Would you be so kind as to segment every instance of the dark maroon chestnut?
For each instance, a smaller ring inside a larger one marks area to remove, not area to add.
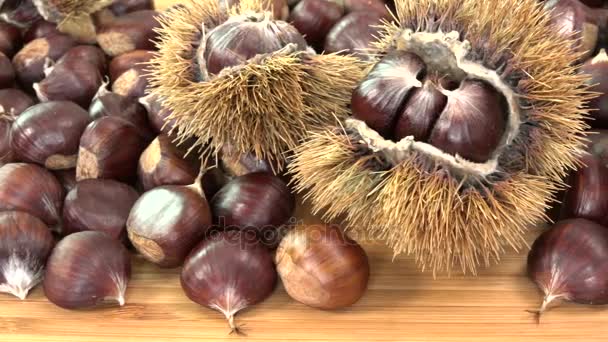
[[[603,0],[580,0],[582,3],[590,7],[597,8],[599,8],[606,5],[605,1]]]
[[[590,75],[591,79],[587,82],[592,86],[590,90],[598,93],[598,96],[590,100],[588,105],[590,110],[590,125],[595,128],[608,128],[608,56],[605,49],[601,49],[599,53],[593,58],[586,61],[581,67],[581,72]]]
[[[420,57],[410,52],[396,51],[388,54],[377,64],[354,91],[351,102],[353,117],[363,121],[386,139],[397,141],[411,135],[415,140],[429,143],[447,153],[458,156],[473,162],[483,163],[492,158],[494,152],[499,146],[507,127],[508,106],[505,98],[497,89],[481,80],[471,79],[464,79],[460,83],[450,84],[445,79],[441,80],[434,75],[427,75],[427,67]]]
[[[235,178],[223,187],[210,201],[215,223],[225,228],[252,229],[264,240],[272,240],[272,235],[276,233],[280,227],[288,222],[295,210],[295,198],[285,183],[279,178],[271,174],[262,172],[263,173],[251,173]]]
[[[7,56],[8,58],[12,58],[15,54],[21,48],[22,42],[21,33],[19,29],[15,26],[4,22],[0,22],[0,52]]]
[[[123,73],[112,83],[112,91],[117,94],[122,96],[136,98],[145,97],[149,82],[148,73],[145,65],[137,65]]]
[[[76,59],[80,60],[85,61],[92,64],[97,67],[100,74],[105,75],[108,70],[108,59],[103,51],[99,47],[88,45],[81,45],[74,47],[67,51],[64,56],[60,59],[59,63],[63,60],[71,60]]]
[[[70,101],[79,105],[84,108],[88,108],[98,89],[102,86],[103,80],[100,70],[103,66],[103,62],[91,60],[96,57],[89,52],[85,52],[84,48],[94,50],[98,48],[88,47],[75,47],[76,51],[72,53],[69,51],[60,59],[56,65],[46,71],[47,75],[40,83],[36,83],[32,86],[41,102],[54,101]]]
[[[12,24],[21,28],[25,28],[37,21],[41,19],[41,17],[37,9],[32,0],[8,0],[0,7],[0,20]]]
[[[332,0],[342,5],[345,9],[346,13],[360,12],[376,13],[386,18],[390,17],[384,1],[380,0]]]
[[[225,68],[236,66],[242,64],[257,55],[278,51],[289,44],[295,44],[296,50],[304,50],[308,47],[303,37],[296,28],[285,22],[271,19],[267,13],[256,13],[258,14],[245,15],[234,17],[209,31],[206,37],[206,42],[201,46],[203,50],[198,52],[198,65],[206,67],[202,77],[206,78],[207,73],[217,74]]]
[[[0,89],[11,88],[15,83],[16,74],[11,61],[4,53],[0,52]]]
[[[122,16],[128,13],[144,10],[150,10],[154,9],[154,4],[153,0],[117,0],[110,6],[110,10],[117,16]]]
[[[184,264],[181,274],[181,285],[186,295],[194,302],[220,312],[227,318],[232,333],[240,331],[235,321],[235,317],[240,311],[263,301],[271,295],[276,285],[277,276],[271,255],[265,247],[248,238],[244,232],[233,231],[215,233],[196,246],[189,255]]]
[[[122,118],[114,116],[108,116],[95,120],[85,130],[81,138],[76,169],[76,176],[79,181],[93,178],[112,179],[129,183],[136,179],[138,159],[148,143],[145,137],[141,135],[137,127]]]
[[[98,231],[103,232],[116,239],[122,241],[126,236],[126,222],[130,211],[139,196],[136,190],[125,184],[113,180],[93,179],[88,179],[77,183],[76,187],[69,192],[65,199],[63,210],[63,234],[67,235],[82,231]]]
[[[152,94],[146,96],[139,99],[139,102],[145,107],[148,114],[148,119],[151,125],[157,133],[163,133],[169,135],[172,131],[176,124],[174,119],[168,120],[168,118],[172,113],[172,111],[163,106],[162,103],[156,95]]]
[[[11,129],[14,118],[6,113],[0,113],[0,167],[5,164],[10,163],[15,161],[15,157],[11,145]]]
[[[299,226],[292,230],[283,238],[276,252],[275,259],[278,273],[287,292],[294,299],[306,305],[316,308],[328,310],[342,308],[352,305],[360,299],[366,291],[370,273],[369,261],[367,255],[362,247],[343,233],[339,227],[324,225],[312,225],[310,226]]]
[[[32,106],[36,103],[34,99],[30,96],[24,92],[18,89],[11,88],[7,89],[0,89],[0,113],[6,113],[10,114],[14,116],[18,116],[27,109]]]
[[[76,169],[69,169],[67,170],[57,170],[53,171],[53,173],[62,186],[66,194],[76,187],[77,182],[76,179]]]
[[[61,101],[42,103],[29,108],[16,119],[12,127],[12,148],[19,160],[39,164],[53,170],[75,168],[80,138],[91,119],[86,111],[74,103]]]
[[[155,50],[154,40],[158,37],[155,29],[159,27],[158,15],[159,13],[153,10],[144,10],[129,13],[114,20],[99,28],[97,36],[98,43],[108,56],[117,56],[135,50]]]
[[[376,12],[364,12],[361,11],[348,14],[338,21],[329,32],[325,40],[324,50],[328,53],[334,53],[353,54],[362,59],[367,59],[370,57],[364,52],[371,48],[371,44],[376,40],[375,36],[379,36],[380,30],[379,26],[383,17]]]
[[[61,212],[64,196],[63,188],[56,178],[48,171],[41,167],[33,164],[17,163],[12,163],[0,167],[0,211],[11,210],[17,210],[29,213],[39,218],[43,221],[52,229],[57,229],[57,226],[60,222]]]
[[[54,239],[49,229],[40,219],[25,212],[17,211],[0,212],[0,292],[11,294],[21,299],[25,299],[31,289],[41,282],[44,274],[44,267],[54,245]]]
[[[139,103],[137,99],[129,97],[122,96],[112,92],[108,91],[104,84],[98,91],[89,108],[89,114],[95,119],[108,116],[120,117],[137,127],[142,135],[151,141],[155,136],[153,130],[148,120],[148,114],[145,107]]]
[[[198,171],[188,162],[183,158],[183,154],[177,149],[168,136],[161,134],[152,142],[140,156],[138,167],[138,178],[145,192],[159,186],[168,185],[188,185],[193,183],[197,177]]]
[[[585,219],[573,219],[559,222],[541,235],[534,243],[528,256],[528,275],[544,294],[543,302],[539,310],[534,312],[539,320],[541,315],[557,301],[567,301],[582,304],[604,305],[608,303],[608,228]]]
[[[128,237],[135,248],[149,261],[163,268],[173,268],[182,265],[187,255],[192,249],[204,236],[211,225],[211,211],[201,188],[200,179],[197,179],[194,184],[187,186],[166,186],[158,187],[143,194],[137,201],[132,209],[127,222]]]
[[[121,75],[127,71],[132,69],[137,66],[148,62],[152,59],[154,55],[154,51],[144,50],[135,50],[120,55],[113,58],[109,66],[109,74],[111,82],[115,82]]]
[[[54,35],[43,38],[36,39],[26,44],[13,58],[13,64],[17,75],[17,79],[24,88],[31,89],[34,83],[39,82],[44,79],[45,75],[44,71],[46,60],[56,61],[66,53],[71,48],[77,44],[71,37],[64,35]]]
[[[296,29],[304,35],[309,44],[317,48],[322,48],[327,35],[335,24],[341,19],[346,10],[336,2],[327,0],[302,0],[294,7],[290,14],[290,20]]]
[[[121,306],[125,304],[125,294],[131,273],[130,255],[127,250],[122,244],[105,233],[93,231],[86,231],[69,235],[58,243],[48,260],[43,285],[45,294],[50,301],[60,307],[67,309],[78,309],[89,308],[106,303],[117,304]]]
[[[574,51],[582,53],[581,61],[587,60],[595,50],[598,43],[600,24],[597,18],[592,10],[578,0],[549,0],[545,2],[545,8],[550,9],[551,21],[559,33],[568,38],[574,37],[576,41],[573,46]]]
[[[266,160],[257,159],[253,153],[246,153],[242,154],[235,151],[233,147],[229,145],[224,145],[221,151],[221,157],[220,159],[222,172],[231,177],[236,177],[251,173],[263,172],[274,173],[271,164]]]
[[[55,24],[45,20],[39,20],[34,23],[24,32],[23,37],[24,42],[27,43],[31,41],[39,38],[43,38],[62,33],[57,29],[57,24]]]

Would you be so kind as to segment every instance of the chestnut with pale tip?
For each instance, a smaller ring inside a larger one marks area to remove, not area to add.
[[[54,239],[48,227],[38,218],[30,214],[19,211],[5,211],[0,213],[0,293],[9,293],[24,301],[31,289],[32,289],[42,281],[45,265],[54,245]]]
[[[12,148],[19,160],[39,164],[51,170],[68,169],[75,167],[80,139],[87,125],[91,122],[91,118],[87,112],[75,103],[64,101],[52,101],[35,105],[23,112],[14,122],[11,130],[12,138]]]
[[[137,165],[139,157],[147,145],[147,140],[136,126],[120,117],[114,116],[107,116],[96,120],[87,127],[81,137],[76,168],[76,176],[78,181],[93,178],[112,179],[129,183],[136,179],[137,171]]]
[[[138,179],[144,191],[150,190],[159,186],[168,185],[186,185],[193,184],[197,176],[198,172],[192,165],[183,158],[183,154],[174,146],[171,140],[168,136],[161,134],[144,150],[140,157],[138,165]]]
[[[65,54],[68,50],[76,45],[76,42],[70,37],[66,35],[52,35],[50,36],[36,39],[26,44],[14,57],[12,62],[15,69],[18,81],[25,89],[32,89],[34,83],[42,81],[45,77],[44,71],[47,60],[56,61]]]
[[[273,168],[269,161],[256,158],[256,156],[252,153],[239,153],[230,145],[224,145],[221,150],[220,161],[221,168],[224,173],[231,177],[236,177],[251,173],[264,172],[273,173]]]
[[[121,241],[126,238],[126,222],[132,207],[139,197],[138,192],[130,186],[113,180],[101,179],[88,179],[77,183],[75,187],[68,193],[65,199],[62,218],[63,218],[62,233],[66,235],[82,231],[98,231],[103,232],[115,239]]]
[[[597,96],[592,99],[588,102],[589,112],[589,124],[595,128],[608,128],[608,55],[605,49],[601,49],[599,53],[594,57],[586,61],[581,67],[580,71],[585,74],[591,76],[587,83],[591,85],[591,90],[597,93]]]
[[[135,50],[117,56],[112,59],[109,65],[109,71],[110,81],[113,83],[125,72],[132,69],[138,65],[144,64],[150,61],[154,57],[154,52],[149,50]]]
[[[43,38],[48,37],[53,35],[62,34],[57,28],[56,24],[49,22],[45,20],[39,20],[34,23],[26,30],[24,31],[23,35],[23,39],[25,43],[29,43],[31,41],[39,38]]]
[[[239,328],[235,321],[235,316],[244,309],[263,301],[271,295],[276,285],[277,277],[271,254],[264,246],[248,237],[246,233],[238,231],[227,231],[213,234],[194,248],[185,261],[181,274],[181,285],[186,295],[194,302],[220,312],[227,318],[232,333],[240,333]]]
[[[212,223],[211,212],[201,186],[201,179],[203,171],[202,171],[192,185],[184,186],[169,185],[155,188],[145,193],[137,200],[130,213],[127,222],[127,230],[129,239],[138,252],[142,254],[145,259],[163,268],[172,268],[181,266],[191,249],[202,239]]]
[[[573,219],[558,222],[542,234],[533,244],[528,256],[527,271],[530,278],[545,295],[540,309],[532,312],[536,314],[538,321],[544,312],[559,301],[568,301],[581,304],[602,305],[608,304],[608,228],[586,219]]]
[[[130,256],[127,250],[120,242],[101,232],[93,231],[86,231],[69,235],[59,242],[53,251],[47,263],[43,284],[45,295],[53,304],[66,309],[81,309],[94,307],[103,304],[110,304],[123,306],[125,302],[125,294],[131,274],[131,265]]]
[[[35,164],[17,163],[11,163],[0,167],[0,211],[13,210],[23,211],[39,218],[52,229],[56,231],[61,219],[61,209],[63,204],[64,194],[63,188],[56,178],[47,170]]]
[[[148,119],[151,125],[157,133],[163,133],[169,135],[175,127],[175,119],[167,119],[173,112],[162,105],[162,101],[155,94],[151,94],[146,96],[139,99],[139,101],[146,109],[148,115]]]
[[[144,97],[148,88],[149,80],[145,65],[138,64],[132,68],[122,73],[112,84],[112,91],[117,94],[127,97],[139,98]]]
[[[135,50],[155,50],[154,40],[158,37],[155,31],[160,25],[157,17],[159,13],[153,10],[143,10],[129,13],[123,16],[118,17],[99,28],[97,35],[97,42],[108,56],[117,56]]]
[[[288,294],[294,299],[309,306],[326,310],[343,308],[352,305],[360,299],[366,291],[370,273],[368,258],[363,248],[347,236],[337,226],[321,225],[299,226],[290,231],[280,243],[275,256],[278,273]]]

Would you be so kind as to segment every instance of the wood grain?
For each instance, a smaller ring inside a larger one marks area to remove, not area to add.
[[[469,341],[608,341],[608,309],[567,304],[548,312],[539,327],[525,310],[537,308],[542,297],[536,288],[525,276],[525,251],[507,253],[500,264],[481,271],[477,277],[454,275],[450,277],[441,276],[434,280],[431,274],[421,274],[410,257],[400,257],[393,261],[391,252],[379,244],[365,243],[365,247],[370,257],[372,273],[369,289],[365,297],[352,308],[333,312],[314,310],[291,300],[280,285],[269,300],[238,315],[239,322],[245,325],[248,337],[229,336],[227,324],[220,314],[190,302],[183,293],[179,284],[179,270],[161,270],[134,256],[134,274],[127,293],[127,306],[88,311],[67,311],[54,306],[45,299],[41,288],[35,289],[27,300],[22,302],[6,295],[0,295],[0,342],[62,341],[136,342],[217,341],[225,340],[276,341]],[[527,237],[530,244],[539,233],[540,229],[531,229]],[[157,4],[163,8],[176,2],[162,0]],[[303,211],[300,215],[307,221],[316,220]]]

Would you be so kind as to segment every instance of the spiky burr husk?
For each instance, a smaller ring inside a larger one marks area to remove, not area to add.
[[[253,153],[258,159],[267,160],[279,171],[283,168],[285,154],[296,146],[309,132],[318,130],[348,115],[347,107],[352,90],[364,74],[365,63],[354,57],[333,54],[319,55],[310,50],[304,51],[293,51],[288,47],[272,53],[257,56],[244,64],[226,69],[209,79],[202,81],[194,70],[194,62],[198,43],[205,34],[228,19],[230,15],[266,12],[267,1],[253,0],[244,0],[228,14],[220,9],[216,1],[190,2],[166,15],[161,21],[159,52],[151,64],[151,87],[153,93],[164,99],[164,105],[174,112],[168,119],[175,119],[178,136],[185,138],[196,136],[204,157],[216,156],[223,146],[230,145],[240,153]]]
[[[449,271],[458,266],[465,272],[475,272],[480,264],[486,265],[498,260],[506,247],[519,249],[525,246],[524,233],[527,228],[546,219],[545,212],[554,192],[563,186],[562,179],[576,164],[585,140],[581,133],[587,128],[583,120],[586,114],[582,104],[591,97],[574,64],[578,56],[568,48],[572,45],[549,25],[548,15],[535,0],[490,1],[486,0],[397,0],[396,24],[385,23],[382,36],[376,44],[374,53],[380,56],[392,50],[407,50],[411,47],[404,37],[416,32],[446,33],[457,31],[455,42],[467,40],[471,45],[458,66],[474,64],[495,72],[492,76],[510,102],[509,134],[493,159],[481,165],[437,152],[435,148],[407,137],[398,142],[385,140],[362,121],[348,118],[342,125],[312,134],[308,141],[296,148],[290,169],[298,190],[305,193],[315,213],[322,213],[327,220],[343,219],[351,232],[385,240],[397,256],[402,253],[413,254],[421,268],[435,272]]]

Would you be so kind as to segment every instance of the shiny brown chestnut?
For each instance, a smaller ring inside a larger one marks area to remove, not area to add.
[[[279,227],[288,222],[295,210],[295,197],[284,182],[279,178],[269,173],[261,172],[247,174],[235,178],[226,184],[219,192],[215,194],[210,203],[214,218],[214,222],[222,227],[254,230],[261,238],[266,237],[270,240],[273,234],[277,233]]]
[[[484,81],[466,78],[458,82],[450,82],[432,75],[427,75],[427,67],[422,59],[414,53],[402,51],[394,51],[383,57],[354,91],[351,102],[353,117],[361,120],[385,138],[398,141],[411,135],[415,140],[426,142],[449,154],[456,155],[473,162],[483,163],[490,159],[499,146],[507,127],[508,106],[504,97],[498,90]]]
[[[86,231],[69,235],[59,242],[53,251],[48,261],[43,283],[45,295],[53,304],[66,309],[78,309],[89,308],[106,303],[117,304],[121,306],[125,305],[125,294],[131,273],[130,255],[127,250],[122,244],[105,233],[93,231]]]
[[[61,212],[64,196],[63,188],[56,178],[50,172],[43,168],[34,164],[16,163],[11,163],[0,167],[0,211],[13,210],[23,211],[39,218],[53,230],[57,230],[61,217]]]
[[[280,243],[276,253],[277,270],[288,294],[296,300],[309,306],[321,309],[336,309],[350,306],[359,300],[366,291],[370,272],[368,258],[362,247],[348,237],[337,226],[317,225],[310,226],[299,226],[289,232]]]
[[[366,59],[371,58],[364,52],[371,48],[371,44],[375,41],[380,32],[379,25],[384,17],[377,12],[361,11],[357,11],[349,14],[340,19],[327,34],[325,40],[324,49],[326,53],[334,53],[353,54],[362,59]]]
[[[15,83],[16,74],[11,61],[4,53],[0,52],[0,89],[11,88]]]
[[[317,48],[322,48],[327,35],[334,26],[344,16],[345,9],[336,2],[327,0],[302,0],[294,7],[290,14],[290,20],[296,29],[304,35],[309,44]]]
[[[54,35],[36,39],[26,44],[13,58],[13,63],[19,83],[26,89],[32,89],[33,84],[44,79],[44,75],[45,64],[47,60],[56,61],[65,54],[68,50],[76,45],[76,42],[70,37],[66,35]]]
[[[568,301],[581,304],[604,305],[608,303],[608,228],[585,219],[573,219],[559,222],[543,233],[534,243],[528,256],[527,270],[530,278],[545,295],[540,310],[534,311],[539,321],[541,315],[551,306],[560,301]]]
[[[45,72],[47,76],[40,82],[33,85],[35,91],[39,100],[43,102],[54,101],[70,101],[79,105],[84,108],[88,108],[97,91],[101,86],[103,82],[103,78],[100,68],[104,68],[106,62],[98,59],[102,58],[105,59],[102,52],[97,48],[90,46],[78,46],[68,51],[53,67],[47,69]],[[102,53],[100,58],[97,52]]]
[[[145,96],[149,81],[148,73],[145,65],[137,65],[132,68],[122,73],[112,84],[112,91],[117,94],[125,97],[140,98]]]
[[[129,13],[105,24],[98,29],[97,39],[98,43],[108,56],[117,56],[135,50],[155,50],[154,40],[158,37],[155,29],[159,27],[158,15],[159,13],[153,10],[143,10]]]
[[[20,49],[23,42],[22,41],[21,33],[18,27],[4,22],[0,22],[0,52],[7,56],[8,58],[12,58],[15,54]]]
[[[12,135],[11,130],[14,120],[26,109],[34,104],[34,101],[31,97],[20,90],[16,89],[2,89],[0,92],[0,166],[4,164],[16,161],[16,157],[11,145],[12,145]]]
[[[173,119],[169,120],[168,118],[173,112],[169,109],[168,109],[162,105],[162,101],[154,94],[151,94],[146,96],[139,99],[139,103],[143,105],[147,111],[148,119],[151,125],[157,133],[163,133],[169,135],[173,130],[175,126],[175,120]]]
[[[0,292],[11,294],[23,300],[28,295],[29,291],[41,282],[44,274],[44,267],[54,245],[54,239],[48,227],[38,218],[30,214],[19,211],[0,212]]]
[[[78,45],[68,50],[60,60],[58,63],[62,60],[78,59],[92,64],[97,67],[100,74],[105,75],[108,70],[108,59],[104,52],[99,47],[90,45]]]
[[[115,15],[120,16],[133,12],[137,11],[146,10],[150,10],[154,9],[154,4],[153,0],[117,0],[112,3],[109,8]]]
[[[69,169],[67,170],[56,170],[52,172],[62,186],[66,194],[76,187],[77,182],[76,179],[76,169]]]
[[[114,116],[108,116],[96,120],[87,127],[81,137],[76,168],[76,176],[79,181],[92,178],[112,179],[129,183],[136,178],[138,158],[147,145],[147,140],[134,125],[122,118]]]
[[[12,148],[19,160],[39,164],[54,170],[75,168],[80,138],[91,119],[87,112],[75,103],[63,101],[54,101],[39,104],[31,107],[21,114],[15,121],[12,127]]]
[[[0,113],[8,113],[14,116],[18,116],[22,113],[27,109],[35,104],[37,102],[31,96],[19,89],[13,88],[8,88],[6,89],[0,89]]]
[[[116,239],[122,241],[126,236],[126,222],[132,207],[139,197],[138,192],[128,185],[113,180],[95,179],[88,179],[77,183],[75,187],[66,196],[63,209],[63,225],[62,234],[67,235],[82,231],[98,231],[103,232]]]
[[[109,73],[110,79],[112,83],[116,81],[121,75],[127,71],[132,69],[138,65],[144,64],[150,61],[154,57],[154,52],[149,50],[135,50],[120,55],[113,58],[110,63],[109,68]]]
[[[289,44],[294,44],[294,48],[298,50],[305,50],[307,46],[305,39],[297,29],[284,21],[274,20],[266,13],[257,13],[249,15],[233,16],[227,21],[209,31],[206,38],[206,42],[197,54],[197,63],[201,66],[206,66],[205,70],[201,69],[202,73],[201,78],[206,79],[207,73],[217,74],[225,68],[240,65],[257,55],[278,51]]]
[[[249,239],[244,232],[233,231],[215,233],[202,242],[192,250],[185,262],[181,274],[181,285],[186,295],[194,302],[220,312],[224,314],[229,323],[231,332],[240,333],[239,328],[235,322],[235,317],[240,311],[263,301],[271,295],[276,285],[277,276],[271,255],[267,249],[254,240]]]
[[[220,164],[223,172],[230,177],[236,177],[251,173],[262,172],[273,173],[272,165],[266,160],[262,160],[255,157],[254,153],[245,153],[243,154],[237,153],[231,145],[224,145],[221,151]]]
[[[149,261],[163,268],[172,268],[180,266],[190,251],[204,236],[211,225],[211,212],[201,187],[199,178],[190,186],[164,186],[153,189],[143,194],[134,205],[127,221],[127,230],[129,239],[135,248]]]
[[[15,161],[15,157],[11,145],[11,128],[14,118],[6,113],[0,113],[0,166],[5,164],[10,163]]]
[[[590,100],[588,104],[590,116],[589,124],[595,128],[608,128],[608,55],[605,49],[601,49],[599,53],[594,57],[586,61],[581,67],[581,72],[590,76],[591,78],[588,82],[591,86],[590,90],[598,93],[598,96]]]
[[[57,25],[48,21],[44,20],[39,20],[34,23],[24,32],[23,37],[24,42],[27,43],[31,41],[39,38],[43,38],[62,33],[57,29]]]
[[[197,177],[198,171],[187,161],[183,158],[183,154],[177,149],[168,136],[161,134],[144,150],[140,157],[138,167],[138,178],[144,192],[160,186],[167,185],[188,185],[193,183]]]
[[[549,0],[545,2],[545,8],[550,9],[551,21],[555,26],[559,33],[568,38],[574,37],[576,40],[573,46],[574,50],[583,54],[579,60],[583,61],[590,57],[595,50],[598,43],[600,26],[598,19],[590,8],[578,0]]]

